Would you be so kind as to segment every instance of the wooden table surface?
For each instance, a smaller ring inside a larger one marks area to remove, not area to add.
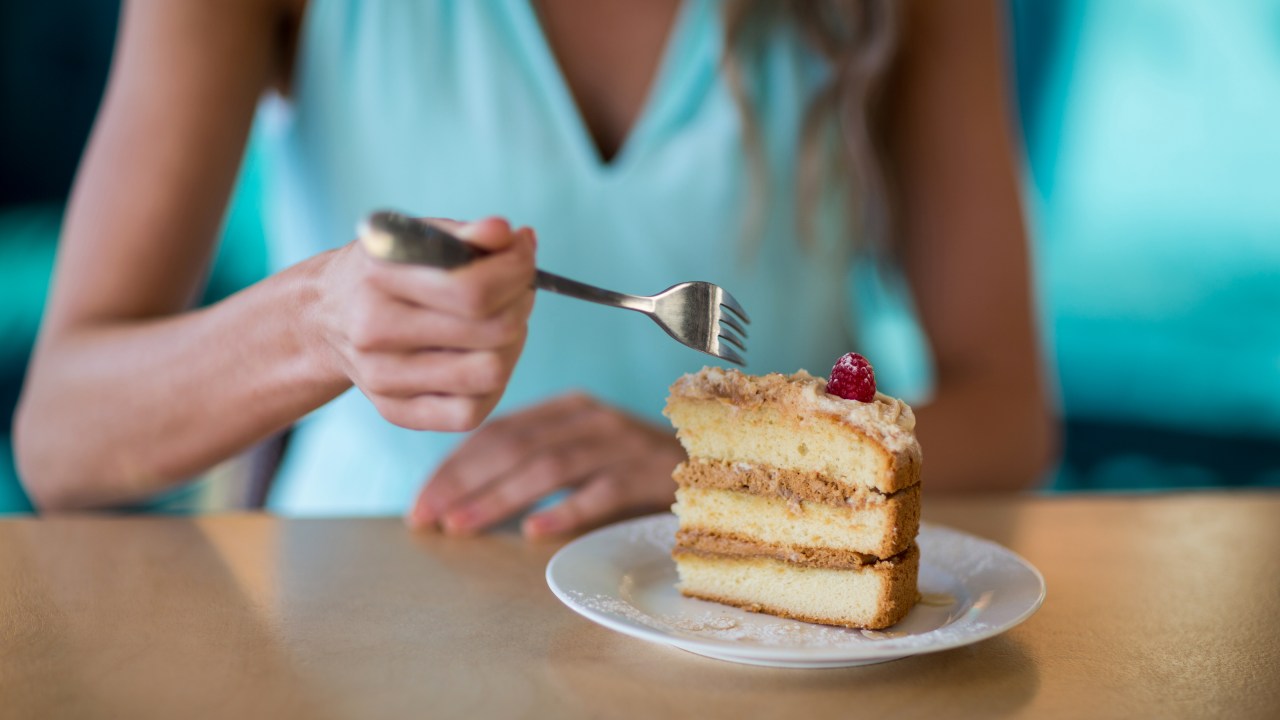
[[[828,670],[769,669],[724,663],[626,637],[588,622],[558,603],[543,582],[544,567],[559,543],[527,543],[509,531],[469,540],[410,533],[395,519],[284,520],[254,513],[200,518],[82,517],[0,520],[0,717],[299,717],[653,717],[744,718],[1029,716],[1036,717],[1280,717],[1280,493],[1215,493],[1122,497],[926,499],[925,519],[989,537],[1029,558],[1046,576],[1049,597],[1036,616],[1002,636],[960,649],[859,668]]]

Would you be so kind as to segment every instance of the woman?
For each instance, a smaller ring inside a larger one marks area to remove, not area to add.
[[[753,315],[750,371],[824,370],[854,342],[876,361],[900,347],[908,363],[877,361],[889,389],[904,393],[912,361],[933,358],[933,393],[918,413],[932,489],[1026,488],[1047,460],[1049,429],[1028,302],[1027,267],[1003,102],[998,12],[936,2],[899,6],[886,0],[785,4],[611,0],[367,3],[345,0],[252,0],[174,3],[138,0],[128,6],[109,90],[73,198],[50,307],[19,417],[19,459],[31,497],[45,510],[100,506],[146,498],[302,417],[268,505],[292,513],[406,512],[410,524],[470,533],[510,517],[563,488],[568,497],[525,518],[527,535],[560,533],[671,501],[670,471],[683,455],[658,413],[667,383],[704,361],[636,317],[545,296],[530,319],[535,227],[539,265],[620,291],[653,292],[682,279],[706,279],[730,288]],[[272,88],[285,100],[264,112],[257,129],[276,177],[267,209],[278,274],[213,308],[189,311],[260,95]],[[492,256],[457,272],[380,265],[348,241],[355,220],[382,205],[436,217],[491,218],[456,227]],[[898,212],[891,213],[877,148],[894,172]],[[459,445],[453,432],[477,427],[506,390],[497,417]],[[917,339],[906,286],[910,286],[929,348]]]

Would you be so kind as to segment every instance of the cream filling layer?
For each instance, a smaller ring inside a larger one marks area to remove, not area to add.
[[[918,529],[918,513],[902,513],[890,505],[841,506],[801,501],[794,497],[788,500],[778,496],[761,496],[730,490],[681,486],[676,492],[676,502],[672,509],[680,520],[681,529],[745,539],[785,550],[828,548],[884,558],[898,554],[909,547]]]

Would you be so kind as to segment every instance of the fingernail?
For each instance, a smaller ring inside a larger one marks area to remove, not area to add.
[[[414,500],[408,511],[406,519],[415,524],[422,525],[432,523],[437,520],[438,513],[436,513],[429,498],[424,496],[420,496]]]
[[[555,533],[559,531],[559,524],[554,517],[546,515],[537,515],[526,518],[523,529],[526,535],[543,536]]]
[[[455,236],[464,240],[472,240],[475,229],[478,223],[467,223],[458,228],[459,229],[455,232]]]
[[[474,514],[464,509],[451,512],[443,517],[443,525],[445,530],[450,533],[459,533],[468,531],[473,523],[474,519]]]
[[[434,520],[428,511],[413,510],[404,516],[404,522],[410,529],[419,530],[426,528],[433,524]]]

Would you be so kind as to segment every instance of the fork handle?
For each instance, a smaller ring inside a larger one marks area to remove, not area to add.
[[[396,212],[383,210],[372,213],[361,222],[357,230],[361,245],[371,256],[389,262],[430,266],[449,269],[465,265],[488,253],[463,241],[436,225]]]
[[[358,229],[361,244],[368,253],[376,258],[391,262],[432,266],[448,269],[459,267],[488,254],[433,224],[396,212],[383,210],[372,213],[363,221]],[[590,302],[648,313],[653,313],[654,299],[615,292],[583,283],[538,269],[534,284],[539,289]]]
[[[654,310],[654,302],[652,298],[636,296],[604,289],[538,269],[534,283],[537,288],[562,295],[590,302],[651,314]]]

